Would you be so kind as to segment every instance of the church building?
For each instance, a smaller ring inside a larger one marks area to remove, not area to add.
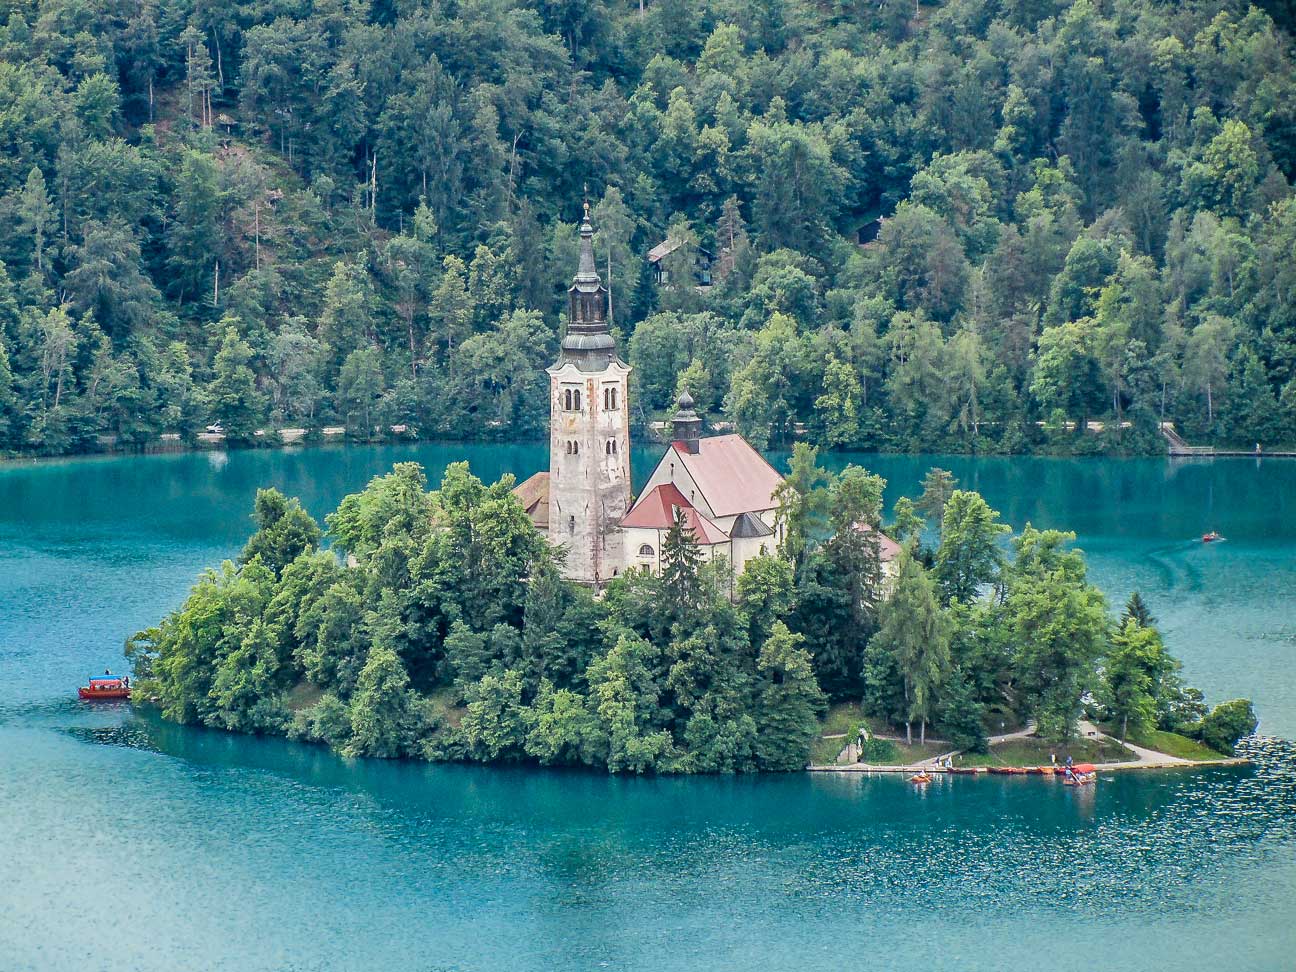
[[[566,552],[565,577],[597,588],[630,567],[659,571],[662,541],[678,515],[694,536],[704,559],[726,558],[739,573],[750,558],[772,552],[777,544],[774,493],[784,478],[740,435],[702,436],[702,423],[687,392],[680,397],[672,429],[672,440],[637,500],[631,504],[628,380],[631,369],[619,358],[607,317],[608,295],[597,272],[593,252],[593,233],[587,205],[580,229],[580,254],[577,272],[569,291],[568,324],[557,363],[550,367],[550,470],[535,474],[513,490],[537,527]]]

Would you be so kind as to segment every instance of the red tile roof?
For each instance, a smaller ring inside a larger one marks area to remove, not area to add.
[[[674,484],[668,483],[657,486],[640,498],[621,521],[620,526],[624,528],[669,529],[674,523],[676,509],[680,510],[685,525],[694,535],[698,543],[708,545],[727,542],[728,538],[720,528],[694,507]]]
[[[771,509],[778,505],[772,494],[784,479],[740,434],[703,437],[698,442],[698,454],[692,454],[682,442],[674,442],[671,447],[693,480],[714,515],[718,517]]]
[[[884,563],[889,562],[898,557],[902,550],[898,543],[883,533],[877,531],[877,536],[880,561]],[[868,523],[857,523],[854,528],[861,532],[873,532],[873,528]]]
[[[531,518],[534,525],[541,530],[547,529],[549,518],[550,475],[546,470],[535,474],[513,488],[512,493],[519,501]]]

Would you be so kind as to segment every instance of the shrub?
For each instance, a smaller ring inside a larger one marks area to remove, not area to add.
[[[859,762],[868,763],[885,763],[894,762],[898,756],[898,751],[894,743],[889,740],[881,739],[872,736],[865,740],[860,749]]]
[[[1204,744],[1217,751],[1231,755],[1238,740],[1254,732],[1259,722],[1249,699],[1237,699],[1222,703],[1214,708],[1195,728],[1195,734]]]

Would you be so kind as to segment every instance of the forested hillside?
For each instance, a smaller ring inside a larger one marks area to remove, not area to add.
[[[1152,448],[1160,417],[1201,441],[1296,442],[1296,89],[1289,3],[1262,10],[1223,0],[955,0],[951,3],[657,0],[653,2],[61,0],[17,1],[0,30],[0,449],[59,454],[222,425],[236,443],[260,427],[346,425],[356,437],[402,422],[425,436],[515,438],[542,435],[548,412],[542,368],[554,357],[583,196],[589,195],[616,325],[636,371],[637,421],[664,409],[685,382],[712,419],[729,418],[759,446],[803,436],[835,448],[1080,451]],[[669,285],[657,283],[645,254],[668,237],[681,244],[662,261]],[[710,288],[689,280],[701,259],[709,262]]]

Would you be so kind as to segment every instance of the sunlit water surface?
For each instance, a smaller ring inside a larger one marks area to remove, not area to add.
[[[1296,779],[1290,746],[1267,744],[1256,768],[1115,776],[1079,792],[1037,779],[943,779],[920,793],[897,779],[800,775],[730,779],[619,779],[591,773],[344,761],[320,749],[172,726],[117,706],[75,702],[75,684],[119,660],[122,639],[178,604],[199,568],[238,552],[257,485],[276,484],[320,516],[395,460],[422,460],[434,480],[447,462],[467,457],[482,478],[533,472],[544,460],[543,448],[430,446],[124,458],[0,467],[0,918],[0,970],[257,970],[910,969],[1291,969],[1296,948]],[[1191,681],[1213,698],[1254,697],[1266,732],[1296,737],[1296,463],[1030,460],[855,456],[891,481],[890,497],[913,491],[933,461],[984,493],[1010,523],[1072,528],[1113,604],[1141,589]],[[1194,539],[1211,528],[1229,539],[1207,546]],[[635,454],[640,479],[656,456]]]

